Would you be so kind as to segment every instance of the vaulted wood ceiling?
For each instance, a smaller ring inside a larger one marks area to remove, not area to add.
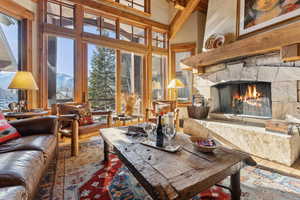
[[[183,10],[185,7],[186,9],[186,7],[189,2],[190,1],[194,1],[192,0],[166,0],[169,2],[173,4],[175,8],[180,9],[178,10]],[[208,2],[208,0],[201,0],[195,9],[196,10],[200,11],[201,12],[207,12]]]

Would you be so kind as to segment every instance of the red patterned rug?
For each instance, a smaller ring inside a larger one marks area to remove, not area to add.
[[[138,182],[135,180],[128,170],[122,163],[115,155],[110,155],[109,162],[105,164],[105,166],[94,174],[91,179],[79,188],[80,196],[80,200],[138,200],[151,199],[151,198]],[[204,199],[209,200],[230,200],[230,195],[226,193],[219,187],[213,187],[191,199],[196,200],[200,200]]]
[[[70,146],[60,146],[57,166],[53,163],[45,175],[40,186],[36,200],[152,200],[148,194],[129,171],[115,155],[110,155],[110,161],[104,165],[100,164],[103,159],[103,143],[100,137],[94,137],[87,141],[80,144],[80,154],[76,157],[71,157],[70,152]],[[285,176],[269,171],[253,167],[245,167],[241,172],[242,194],[242,200],[300,200],[300,179]],[[229,200],[230,198],[227,190],[224,190],[218,187],[213,187],[208,190],[192,198],[192,200]],[[224,184],[228,186],[230,179],[225,179]]]

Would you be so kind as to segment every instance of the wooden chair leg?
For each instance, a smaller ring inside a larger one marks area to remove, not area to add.
[[[73,120],[72,126],[72,130],[71,147],[71,155],[73,156],[77,156],[79,151],[79,132],[78,134],[79,128],[79,124],[77,120],[75,120],[74,122]]]

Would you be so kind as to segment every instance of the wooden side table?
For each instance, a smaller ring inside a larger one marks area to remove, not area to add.
[[[8,112],[4,113],[4,115],[7,120],[18,119],[22,119],[38,117],[46,115],[50,114],[49,113],[48,111],[42,111],[38,112],[26,112],[20,113]]]

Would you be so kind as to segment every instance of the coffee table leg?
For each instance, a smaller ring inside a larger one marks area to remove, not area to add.
[[[104,141],[104,160],[103,161],[104,163],[108,161],[109,159],[109,146],[105,140]]]
[[[231,175],[231,184],[232,194],[232,198],[230,199],[235,200],[240,200],[241,193],[240,182],[240,171],[236,172],[235,174]]]

